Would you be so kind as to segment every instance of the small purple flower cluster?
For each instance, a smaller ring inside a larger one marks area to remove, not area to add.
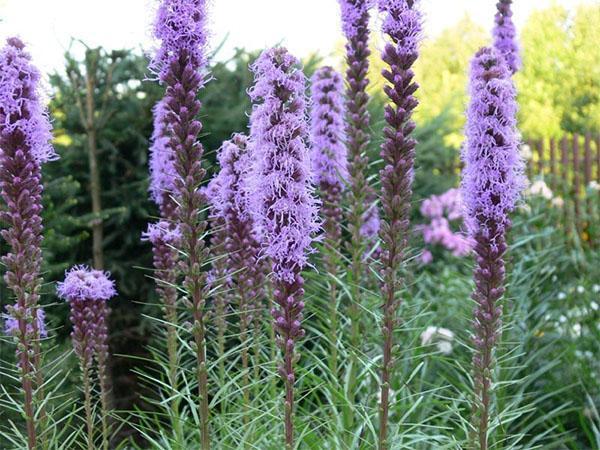
[[[464,209],[461,192],[459,189],[451,189],[440,195],[434,195],[425,200],[421,206],[420,213],[430,222],[421,227],[424,242],[429,245],[440,245],[451,252],[455,257],[462,257],[468,255],[472,250],[473,246],[473,242],[466,234],[461,231],[454,231],[451,222],[460,222],[462,225]],[[432,262],[433,256],[429,249],[422,253],[421,261],[425,264]]]
[[[24,312],[20,310],[18,305],[9,305],[7,308],[7,313],[2,315],[4,322],[4,331],[7,336],[16,336],[20,333],[19,324],[19,320],[15,317],[25,317]],[[48,336],[45,320],[46,316],[43,308],[36,308],[36,324],[39,335],[44,338]],[[26,332],[27,335],[33,335],[34,331],[34,327],[32,323],[33,319],[27,319]]]

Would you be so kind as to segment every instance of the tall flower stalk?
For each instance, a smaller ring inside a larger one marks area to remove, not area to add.
[[[387,125],[384,130],[385,139],[380,151],[385,167],[380,171],[382,220],[380,233],[383,249],[380,257],[382,268],[383,321],[382,325],[383,343],[383,357],[381,373],[381,385],[379,446],[380,450],[389,449],[388,432],[390,383],[392,378],[393,366],[394,333],[398,325],[397,311],[399,306],[399,293],[402,284],[399,272],[404,261],[404,254],[408,243],[416,140],[410,136],[416,125],[410,116],[418,103],[414,95],[418,87],[414,80],[414,74],[412,67],[418,56],[418,46],[422,28],[422,17],[416,0],[379,0],[379,9],[384,14],[383,31],[389,38],[382,53],[382,60],[390,67],[381,72],[387,83],[383,89],[391,102],[385,107],[385,118]]]
[[[275,302],[278,307],[273,309],[274,326],[278,334],[277,343],[283,355],[283,362],[278,369],[285,386],[285,448],[290,450],[294,449],[293,415],[294,409],[294,387],[295,379],[294,364],[298,357],[295,351],[296,342],[305,335],[301,326],[304,292],[301,271],[308,263],[307,259],[314,235],[318,229],[316,200],[313,196],[309,153],[305,143],[308,136],[306,119],[305,76],[298,67],[299,61],[283,48],[274,48],[265,51],[251,68],[255,77],[255,84],[249,93],[254,104],[251,120],[251,140],[256,164],[251,183],[251,205],[261,233],[264,257],[269,258],[272,263]]]
[[[230,141],[225,141],[217,154],[221,169],[217,177],[212,182],[215,188],[209,190],[214,192],[211,202],[224,224],[224,247],[227,257],[227,267],[231,274],[231,286],[238,302],[242,369],[242,387],[244,411],[243,418],[244,424],[249,422],[248,408],[250,403],[250,370],[249,365],[250,336],[253,314],[259,314],[258,304],[264,295],[263,290],[264,276],[259,257],[260,246],[253,218],[249,210],[247,178],[251,164],[247,137],[242,134],[235,134]]]
[[[213,301],[214,322],[217,332],[217,352],[219,356],[218,365],[218,377],[220,386],[224,386],[226,382],[225,350],[226,340],[226,333],[229,325],[227,316],[231,300],[231,272],[228,266],[227,256],[225,248],[226,233],[224,220],[215,210],[215,205],[211,204],[209,216],[210,234],[211,268],[208,274],[207,281]],[[207,199],[210,203],[214,195],[207,192]]]
[[[312,148],[311,154],[315,183],[319,188],[322,200],[321,214],[324,233],[324,264],[330,279],[328,286],[329,294],[330,345],[329,364],[333,376],[337,378],[338,350],[337,340],[338,316],[338,293],[336,280],[340,273],[339,267],[342,230],[342,194],[348,177],[347,162],[347,152],[345,144],[343,82],[342,76],[331,67],[323,67],[316,71],[311,80],[311,101],[312,105],[310,131]]]
[[[150,225],[143,237],[151,242],[154,257],[153,261],[155,270],[156,290],[163,304],[164,314],[167,324],[167,349],[169,365],[169,381],[174,391],[177,389],[178,346],[177,339],[177,325],[178,321],[177,302],[177,271],[178,253],[176,249],[180,240],[180,235],[175,216],[177,206],[173,198],[175,171],[175,153],[169,145],[169,133],[166,118],[167,113],[164,98],[158,102],[153,111],[154,117],[154,127],[150,152],[150,191],[151,197],[159,208],[161,219],[156,223]]]
[[[41,369],[41,349],[40,340],[43,330],[39,318],[43,316],[39,308],[40,290],[43,280],[40,274],[42,262],[42,195],[41,168],[43,163],[58,158],[50,144],[51,136],[51,127],[39,95],[40,85],[40,74],[31,62],[29,54],[25,52],[23,43],[17,38],[9,38],[0,53],[0,193],[6,205],[0,213],[0,218],[6,225],[1,234],[12,250],[1,258],[6,268],[4,280],[16,297],[16,303],[8,308],[8,313],[16,323],[15,333],[18,344],[17,349],[18,361],[24,398],[24,413],[26,422],[28,447],[35,450],[40,443],[38,437],[40,430],[36,429],[36,416],[41,427],[45,421],[43,405],[39,397],[36,405],[34,394],[43,392],[43,375]]]
[[[362,301],[362,282],[366,272],[364,256],[367,245],[362,230],[365,216],[367,195],[371,192],[366,176],[369,161],[366,152],[369,142],[369,114],[367,108],[369,97],[366,91],[369,81],[367,77],[369,66],[369,12],[375,0],[339,0],[341,8],[342,26],[346,40],[346,130],[349,161],[349,187],[348,226],[351,236],[348,248],[350,254],[349,285],[351,298],[348,313],[350,324],[349,342],[351,347],[350,362],[346,395],[349,401],[344,411],[344,422],[348,428],[354,427],[354,401],[357,384],[358,365],[359,365],[358,355],[360,339],[360,308]]]
[[[521,65],[520,51],[516,36],[516,29],[512,19],[513,12],[511,8],[512,0],[500,0],[497,4],[497,12],[495,16],[495,24],[493,30],[494,46],[497,51],[503,55],[512,74],[516,73],[519,69]]]
[[[206,222],[202,216],[204,197],[199,188],[205,174],[202,164],[203,149],[197,138],[203,126],[196,118],[202,106],[196,95],[204,85],[207,69],[207,33],[206,29],[207,13],[207,0],[163,0],[159,6],[153,35],[161,42],[150,67],[156,72],[161,83],[167,87],[164,102],[167,131],[169,139],[168,146],[173,149],[175,174],[173,194],[177,207],[174,215],[181,233],[180,249],[184,255],[181,259],[180,265],[184,278],[183,286],[188,295],[186,302],[191,309],[193,318],[192,329],[197,362],[197,377],[199,396],[201,449],[210,449],[208,382],[204,318],[206,289],[206,274],[203,270],[203,266],[209,255],[204,240]]]
[[[108,334],[107,321],[109,312],[106,302],[116,295],[114,283],[105,272],[90,269],[84,266],[75,266],[66,273],[65,280],[59,283],[57,289],[59,297],[65,299],[69,304],[71,312],[70,319],[73,325],[72,337],[74,350],[79,359],[84,397],[84,407],[87,430],[87,450],[95,450],[94,435],[95,425],[92,396],[93,388],[93,372],[96,368],[100,389],[102,435],[103,449],[108,450],[110,441],[109,418],[110,409],[109,404],[108,343]]]
[[[470,234],[475,242],[476,263],[474,271],[475,289],[472,295],[475,305],[473,325],[474,337],[473,373],[474,377],[473,426],[472,449],[487,450],[489,445],[491,407],[493,399],[492,383],[495,366],[495,348],[501,333],[502,306],[500,302],[505,289],[505,270],[504,255],[507,249],[506,234],[511,224],[509,214],[514,208],[524,184],[523,164],[518,151],[519,140],[516,125],[516,93],[511,78],[511,70],[501,53],[491,48],[482,48],[476,55],[471,65],[470,82],[470,103],[467,111],[466,140],[462,156],[464,164],[462,188]]]

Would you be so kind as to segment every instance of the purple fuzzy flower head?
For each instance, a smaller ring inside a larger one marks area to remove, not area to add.
[[[169,246],[177,248],[181,241],[182,236],[179,228],[167,221],[162,220],[156,223],[149,224],[147,231],[142,234],[142,241],[148,241],[154,245],[158,245],[165,244]]]
[[[91,269],[86,266],[75,266],[66,272],[65,280],[58,283],[57,290],[59,297],[68,301],[79,300],[107,300],[113,297],[117,294],[114,281],[109,278],[110,273]]]
[[[251,119],[252,129],[252,143],[255,160],[252,183],[253,198],[252,205],[262,236],[264,255],[272,259],[276,279],[293,282],[296,274],[307,264],[307,257],[314,235],[319,227],[317,219],[317,203],[313,195],[309,153],[305,143],[307,136],[305,86],[305,76],[298,67],[299,61],[283,48],[273,48],[263,52],[251,69],[255,76],[255,84],[250,93],[254,106]]]
[[[421,10],[418,7],[418,0],[378,0],[378,4],[379,10],[385,14],[382,29],[384,33],[388,35],[397,46],[396,52],[401,56],[417,57],[419,43],[422,36],[422,25],[423,19]]]
[[[30,55],[24,51],[24,45],[20,39],[14,37],[7,39],[6,45],[0,51],[0,139],[6,139],[10,135],[18,134],[23,143],[22,150],[31,152],[33,159],[40,163],[58,159],[50,143],[52,138],[51,127],[47,114],[43,107],[40,97],[40,73],[32,63]]]
[[[4,319],[4,331],[7,336],[16,336],[19,332],[19,322],[15,316],[14,316],[19,307],[18,305],[13,305],[6,314],[2,314],[2,318]],[[41,337],[47,337],[47,330],[45,322],[45,311],[39,307],[36,310],[36,323],[38,332]],[[28,322],[26,332],[29,336],[33,334],[33,325]]]
[[[174,189],[174,182],[176,175],[174,164],[175,152],[169,147],[169,137],[166,131],[166,121],[165,123],[166,110],[164,100],[160,100],[153,109],[154,119],[154,128],[152,138],[152,144],[150,150],[150,191],[152,200],[158,205],[162,206],[166,198],[171,195]]]
[[[207,0],[162,0],[158,9],[154,29],[154,37],[161,42],[149,67],[163,80],[168,74],[170,63],[182,57],[186,58],[193,68],[204,68],[206,60],[206,48],[208,37],[206,30],[207,14]]]
[[[369,14],[370,9],[374,6],[375,0],[339,0],[341,8],[342,28],[344,34],[348,40],[353,40],[362,32],[361,28],[368,26]]]
[[[519,141],[516,125],[516,92],[511,79],[511,74],[503,56],[492,48],[482,48],[477,53],[471,65],[470,84],[470,93],[471,99],[467,113],[466,140],[462,155],[465,166],[463,173],[462,190],[471,234],[485,236],[494,247],[496,234],[502,234],[510,224],[509,213],[514,209],[524,185],[524,165],[518,150]]]
[[[319,184],[324,183],[342,188],[343,182],[348,179],[347,158],[347,150],[345,144],[344,117],[345,113],[343,92],[344,88],[342,76],[331,67],[322,67],[316,71],[311,80],[312,85],[311,94],[312,107],[311,114],[311,124],[312,164],[315,177],[315,183]]]
[[[496,4],[498,12],[495,16],[495,24],[493,29],[494,45],[497,51],[501,53],[505,58],[510,70],[513,74],[517,72],[521,65],[520,53],[516,35],[516,29],[512,19],[513,14],[511,8],[512,0],[501,0]]]
[[[237,219],[248,220],[248,196],[250,188],[247,183],[252,164],[251,156],[248,147],[249,143],[246,135],[237,133],[233,135],[232,139],[224,142],[217,156],[221,169],[216,177],[211,180],[206,191],[207,197],[210,201],[216,214],[224,218],[231,211],[235,212]]]

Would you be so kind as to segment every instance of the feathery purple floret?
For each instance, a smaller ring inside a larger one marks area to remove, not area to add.
[[[341,187],[348,180],[347,159],[347,151],[345,143],[344,117],[345,113],[344,100],[344,86],[342,76],[331,67],[322,67],[316,71],[311,80],[311,123],[312,165],[314,173],[315,183],[320,185],[324,183]]]
[[[189,59],[190,66],[199,71],[204,70],[206,65],[206,49],[208,37],[207,29],[207,0],[162,0],[158,9],[154,29],[154,35],[161,42],[150,64],[150,68],[158,75],[160,80],[164,81],[170,70],[170,64],[184,53]]]
[[[19,332],[19,321],[14,316],[15,313],[19,306],[15,304],[9,308],[7,313],[2,315],[4,322],[4,331],[7,336],[16,336]],[[48,334],[45,322],[45,311],[41,308],[36,308],[36,323],[38,332],[41,337],[47,337]],[[33,334],[33,325],[27,323],[27,334]]]
[[[249,142],[246,136],[238,133],[233,135],[232,139],[224,142],[217,156],[221,169],[218,174],[209,184],[207,194],[216,213],[225,217],[233,211],[240,219],[252,221],[249,211],[249,191],[248,180],[252,166],[252,159],[248,148]]]
[[[32,63],[29,54],[24,51],[24,44],[17,38],[9,38],[6,45],[0,52],[0,128],[3,135],[7,135],[15,132],[21,134],[25,147],[29,149],[34,159],[39,163],[47,162],[58,158],[51,144],[52,134],[49,119],[40,99],[40,73]]]
[[[163,210],[167,209],[165,203],[170,201],[170,197],[173,193],[176,174],[174,165],[175,153],[169,145],[169,136],[167,131],[166,116],[167,113],[163,98],[156,105],[153,110],[154,124],[153,134],[151,139],[150,158],[150,192],[152,200]]]
[[[375,0],[339,0],[341,8],[342,20],[342,29],[344,34],[348,40],[354,40],[361,32],[361,27],[368,25],[368,20],[369,10],[375,5]]]
[[[423,19],[421,11],[414,6],[419,2],[416,0],[378,0],[378,6],[380,11],[385,14],[382,29],[395,43],[397,52],[400,57],[416,58],[418,51],[418,46],[422,36],[422,25]]]
[[[65,273],[65,280],[57,284],[57,292],[60,297],[68,301],[77,300],[108,300],[116,295],[115,282],[109,278],[111,274],[99,270],[95,270],[83,265],[75,266]]]
[[[305,142],[307,131],[305,115],[305,76],[297,66],[300,62],[281,47],[264,51],[252,67],[257,82],[249,93],[255,105],[252,115],[252,142],[256,165],[252,180],[254,192],[253,209],[259,226],[263,234],[264,255],[272,259],[274,275],[277,279],[293,282],[295,277],[307,264],[307,255],[310,251],[313,238],[319,227],[317,219],[317,203],[313,194],[309,154]]]
[[[474,243],[470,237],[465,235],[464,231],[454,231],[451,226],[451,222],[459,221],[463,222],[465,209],[463,205],[462,195],[460,189],[451,189],[440,195],[433,195],[425,200],[421,205],[420,212],[430,222],[421,227],[423,237],[425,244],[434,245],[438,244],[451,251],[454,256],[459,257],[466,256],[472,251]],[[427,253],[423,253],[422,262],[426,265],[433,260],[433,255],[428,250]]]
[[[495,24],[493,30],[494,46],[505,58],[510,70],[514,74],[519,70],[521,63],[520,52],[516,34],[516,29],[512,19],[513,13],[511,9],[512,0],[501,0],[496,4],[498,12],[495,16]]]
[[[175,226],[170,222],[163,220],[148,225],[147,231],[142,234],[142,240],[146,240],[155,245],[165,244],[171,247],[177,248],[181,241],[181,233],[178,227]]]
[[[516,125],[517,102],[515,88],[510,78],[510,72],[502,55],[492,48],[483,48],[477,54],[471,65],[470,88],[471,99],[467,113],[466,140],[462,155],[465,166],[463,173],[462,192],[467,214],[469,229],[472,235],[483,234],[494,247],[496,234],[502,234],[510,224],[509,213],[513,211],[525,184],[523,163],[518,150],[519,141]]]

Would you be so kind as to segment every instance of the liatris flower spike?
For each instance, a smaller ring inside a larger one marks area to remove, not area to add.
[[[299,61],[283,48],[275,48],[263,52],[252,68],[255,78],[255,86],[249,91],[254,104],[251,120],[251,139],[256,165],[253,175],[252,186],[253,196],[251,203],[262,234],[263,255],[271,260],[273,266],[274,296],[279,308],[272,311],[278,336],[278,344],[284,356],[284,361],[279,370],[285,385],[285,443],[288,450],[294,447],[293,425],[294,389],[295,376],[294,369],[296,341],[305,334],[301,326],[304,292],[301,271],[308,263],[307,257],[314,236],[318,229],[316,201],[312,191],[309,153],[305,143],[307,136],[307,126],[305,118],[305,76],[298,67]]]
[[[379,449],[389,449],[388,433],[389,401],[390,385],[394,363],[392,353],[394,332],[398,325],[397,311],[399,304],[398,296],[401,286],[399,273],[408,241],[416,140],[410,136],[415,127],[411,115],[418,103],[414,95],[418,85],[413,81],[414,73],[412,67],[418,56],[418,47],[422,30],[422,14],[418,8],[419,2],[415,0],[378,0],[379,10],[384,14],[383,31],[389,38],[382,53],[382,59],[389,68],[381,72],[387,83],[383,89],[391,102],[385,107],[385,118],[387,125],[384,131],[385,140],[381,148],[381,154],[385,167],[380,171],[381,189],[382,224],[380,230],[382,245],[381,263],[382,267],[383,321],[382,325],[383,343],[383,354],[381,378],[381,388]]]
[[[246,424],[250,418],[247,410],[250,404],[249,389],[249,331],[253,317],[252,311],[261,311],[257,304],[263,297],[264,272],[259,260],[260,246],[253,217],[248,210],[248,196],[247,177],[251,163],[247,137],[242,134],[235,134],[231,140],[224,142],[218,154],[218,158],[221,169],[218,175],[209,186],[209,190],[212,194],[211,199],[216,215],[221,218],[224,225],[224,249],[227,255],[227,266],[231,273],[231,286],[238,301],[242,367],[242,389],[245,412],[242,418]]]
[[[153,110],[154,120],[154,125],[152,139],[152,144],[150,150],[150,189],[151,199],[159,206],[162,218],[172,220],[176,206],[172,198],[174,189],[174,180],[176,176],[175,166],[174,168],[175,153],[169,145],[169,133],[166,120],[167,111],[165,105],[165,100],[161,99],[156,105]]]
[[[166,324],[167,351],[169,364],[169,383],[173,394],[177,389],[177,374],[179,365],[177,327],[178,318],[177,307],[177,301],[178,295],[176,285],[177,280],[178,248],[181,241],[181,237],[175,218],[175,214],[177,205],[173,197],[175,185],[174,181],[176,176],[175,165],[175,153],[170,144],[169,132],[167,120],[167,110],[164,97],[153,108],[154,126],[151,142],[149,167],[150,171],[150,196],[159,208],[161,220],[157,223],[150,224],[146,233],[142,234],[142,240],[150,241],[152,246],[154,271],[156,290],[164,309],[164,317]],[[179,431],[179,423],[174,423],[174,430]]]
[[[102,424],[103,448],[107,450],[110,440],[108,424],[109,409],[108,338],[107,320],[109,311],[106,302],[116,294],[114,282],[109,278],[109,274],[98,270],[92,270],[85,266],[76,266],[67,272],[63,282],[58,283],[57,290],[59,297],[67,301],[71,309],[70,319],[73,325],[72,337],[74,350],[79,359],[84,389],[88,447],[94,449],[94,420],[92,410],[92,372],[95,360],[100,385],[102,417]]]
[[[337,285],[334,279],[339,276],[338,262],[340,258],[342,229],[342,193],[348,181],[347,160],[344,125],[345,115],[343,84],[343,77],[331,67],[322,67],[316,71],[311,80],[311,118],[310,131],[312,148],[311,153],[312,165],[316,184],[318,185],[322,201],[321,213],[324,232],[324,252],[323,257],[325,268],[332,278],[329,284],[330,320],[330,368],[337,375],[337,342],[338,294]]]
[[[495,16],[495,24],[493,29],[494,47],[504,56],[510,70],[513,74],[517,72],[521,65],[520,51],[516,35],[516,29],[512,17],[513,13],[511,9],[512,0],[500,0],[497,4],[497,13]]]
[[[467,113],[466,140],[462,156],[464,164],[462,188],[470,233],[475,242],[476,266],[474,272],[475,290],[472,296],[476,304],[474,314],[474,341],[475,353],[473,359],[475,394],[473,405],[473,447],[482,450],[488,450],[488,446],[491,405],[492,373],[494,366],[494,352],[501,329],[502,306],[498,303],[504,293],[505,273],[504,254],[507,249],[506,234],[510,224],[509,213],[513,211],[524,186],[523,163],[518,150],[519,141],[516,125],[516,94],[509,67],[501,53],[491,48],[482,48],[476,55],[471,65],[470,84],[471,98]]]
[[[370,10],[374,4],[374,0],[339,0],[341,9],[342,29],[346,39],[346,129],[349,160],[348,227],[351,237],[347,245],[350,256],[350,267],[348,273],[350,292],[350,300],[348,311],[350,322],[349,342],[351,347],[348,379],[349,406],[344,410],[344,422],[351,428],[354,422],[354,393],[357,389],[356,382],[358,372],[360,347],[360,324],[363,282],[366,274],[364,253],[369,253],[367,240],[364,236],[363,226],[368,205],[367,198],[372,191],[365,176],[369,162],[366,151],[370,141],[368,104],[369,96],[366,91],[369,81],[367,77],[369,66],[369,40],[370,32],[369,28]]]
[[[203,148],[197,139],[203,125],[196,118],[200,111],[201,103],[197,98],[199,90],[203,87],[207,70],[207,0],[162,0],[158,8],[153,36],[159,41],[159,46],[149,66],[156,73],[161,84],[167,86],[164,101],[165,125],[169,139],[167,146],[174,151],[174,175],[173,198],[177,206],[174,216],[181,234],[180,250],[183,256],[180,261],[180,267],[184,277],[183,286],[187,294],[186,303],[191,309],[193,319],[191,330],[194,340],[193,346],[196,352],[196,370],[199,396],[201,448],[205,450],[210,449],[208,382],[204,317],[205,298],[207,293],[206,276],[203,265],[210,257],[203,238],[207,225],[202,215],[205,198],[199,188],[206,172],[202,167]]]
[[[34,390],[42,394],[43,376],[41,369],[41,348],[40,339],[43,329],[40,322],[39,291],[43,281],[40,275],[42,260],[42,199],[41,164],[58,158],[51,145],[51,127],[40,97],[40,73],[33,65],[22,41],[17,38],[9,38],[0,52],[0,193],[5,204],[0,214],[4,226],[1,234],[12,250],[1,258],[6,270],[4,277],[6,284],[16,297],[16,302],[8,311],[16,326],[12,328],[18,342],[18,356],[24,399],[24,414],[26,419],[28,447],[32,449],[41,444],[38,439],[35,417],[39,417],[38,424],[41,429],[45,421],[44,407],[39,398],[39,411],[35,410]]]

